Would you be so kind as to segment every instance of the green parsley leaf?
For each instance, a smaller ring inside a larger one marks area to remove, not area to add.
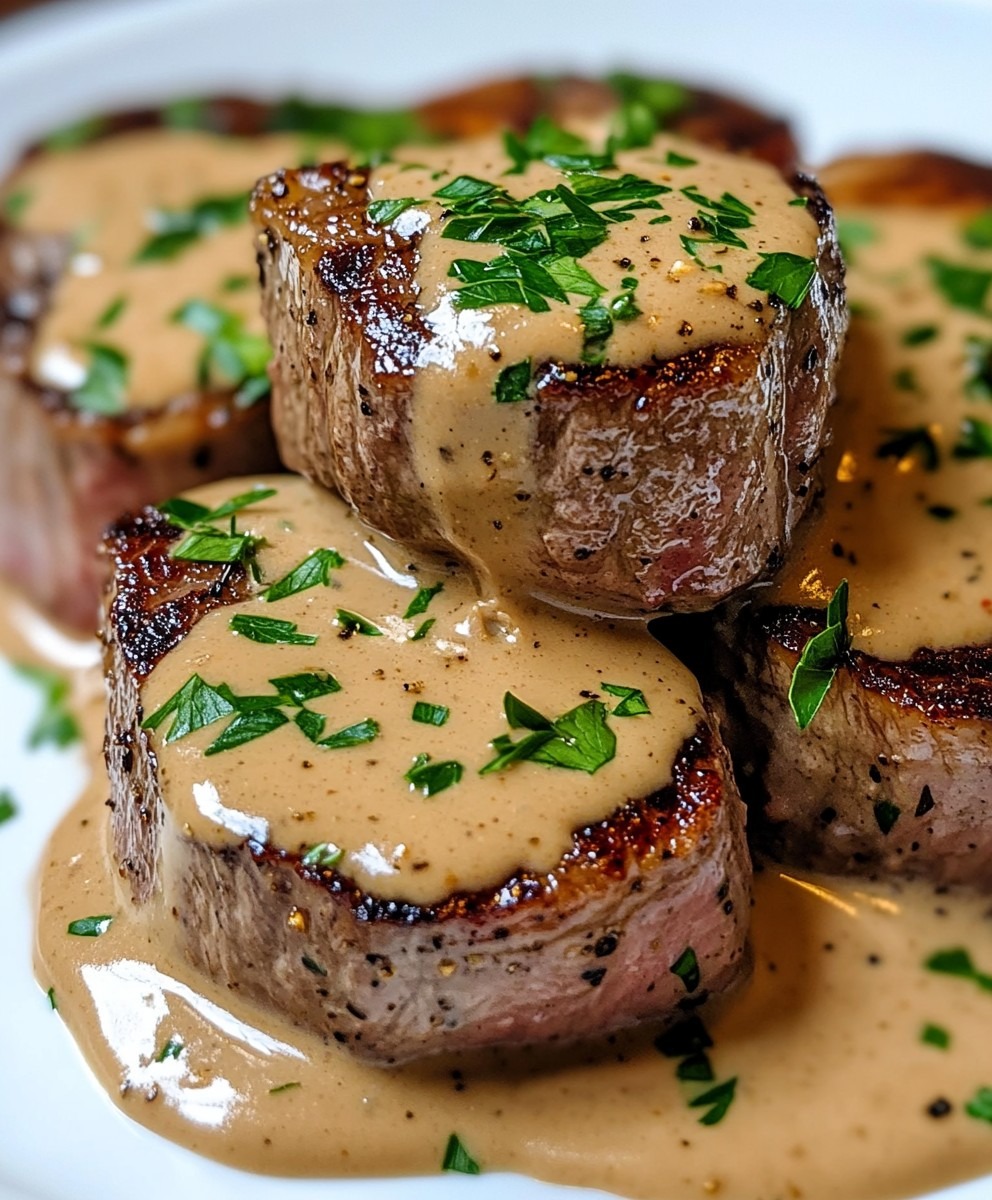
[[[44,140],[43,144],[45,149],[49,151],[62,151],[77,148],[97,138],[106,129],[106,120],[101,117],[89,117],[67,125],[49,134]]]
[[[850,646],[850,637],[847,627],[848,583],[844,579],[836,588],[829,602],[826,617],[826,627],[808,640],[793,672],[788,696],[791,709],[800,730],[806,729],[818,711]]]
[[[269,1094],[273,1095],[297,1089],[302,1086],[300,1082],[296,1081],[292,1081],[279,1085],[275,1086],[269,1089]]]
[[[171,1036],[155,1057],[156,1063],[163,1063],[168,1059],[179,1059],[184,1048],[184,1044],[175,1036]]]
[[[470,1155],[456,1134],[452,1133],[449,1138],[442,1161],[442,1170],[472,1175],[479,1175],[481,1171],[480,1165]]]
[[[884,836],[888,836],[901,815],[901,809],[891,801],[882,800],[875,803],[873,807],[874,816],[879,829]]]
[[[992,402],[992,339],[973,336],[969,336],[965,341],[966,359],[966,376],[965,391],[968,396]]]
[[[816,263],[814,259],[784,252],[760,253],[762,263],[746,277],[746,283],[750,286],[776,296],[788,307],[795,309],[800,307],[809,292],[816,274]]]
[[[307,955],[305,953],[301,958],[302,965],[309,971],[314,974],[319,976],[326,977],[328,973],[326,969]],[[329,845],[325,843],[324,846]]]
[[[279,694],[279,703],[301,706],[310,700],[336,693],[341,690],[341,685],[335,677],[326,671],[316,671],[272,678],[269,682]]]
[[[422,623],[414,632],[410,634],[409,641],[418,641],[424,639],[436,622],[436,618],[429,618]]]
[[[279,709],[274,707],[238,713],[225,729],[205,751],[205,757],[236,748],[265,735],[288,723],[289,718]]]
[[[600,701],[589,700],[560,717],[554,723],[555,736],[536,748],[531,757],[532,761],[565,768],[579,770],[592,774],[614,758],[616,747],[616,736],[607,724],[607,709]]]
[[[344,106],[321,104],[298,98],[291,98],[279,104],[269,122],[270,128],[308,134],[317,137],[342,140],[368,165],[374,165],[383,161],[394,148],[404,143],[431,140],[418,114],[409,109],[357,109]]]
[[[174,719],[164,739],[166,745],[236,712],[235,705],[218,690],[206,683],[198,674],[194,675],[158,709],[142,721],[142,729],[155,730],[168,716],[175,714]]]
[[[206,197],[184,210],[153,210],[148,220],[154,233],[141,246],[133,258],[136,263],[171,260],[197,241],[216,232],[224,227],[235,225],[247,220],[249,192],[238,192],[233,194]]]
[[[46,994],[52,1011],[58,1011],[58,1006],[57,999],[54,987],[49,987]]]
[[[903,344],[907,346],[916,346],[928,343],[937,337],[940,329],[934,324],[915,326],[906,330],[902,337]]]
[[[667,125],[671,119],[686,108],[690,101],[690,94],[683,86],[670,80],[644,77],[628,73],[614,73],[605,80],[619,96],[621,103],[608,144],[609,149],[648,146],[656,133]]]
[[[529,397],[532,368],[531,359],[526,359],[502,369],[498,375],[494,387],[494,396],[497,403],[511,403],[525,400]]]
[[[411,197],[388,199],[373,201],[368,205],[367,213],[370,223],[381,225],[388,225],[406,210],[419,204],[424,204],[423,200]]]
[[[168,128],[189,130],[207,128],[209,112],[204,100],[194,97],[185,97],[171,102],[164,106],[162,113],[164,123]]]
[[[368,743],[374,740],[379,735],[380,727],[374,719],[367,717],[361,721],[344,728],[321,739],[315,744],[319,746],[330,749],[348,748]]]
[[[935,952],[924,963],[925,968],[935,973],[946,974],[972,982],[985,991],[992,991],[992,974],[986,974],[976,968],[968,951],[961,947],[956,947]]]
[[[87,343],[90,360],[84,382],[69,395],[69,404],[80,411],[106,416],[120,415],[126,408],[126,391],[128,379],[129,361],[126,355],[114,347],[99,343]]]
[[[403,777],[410,785],[410,791],[418,791],[425,797],[433,796],[461,781],[464,770],[462,764],[453,760],[433,762],[428,754],[422,753],[416,757],[411,767]]]
[[[107,914],[76,919],[70,922],[67,928],[67,933],[74,936],[97,937],[105,933],[113,921],[113,916]]]
[[[668,150],[665,157],[665,164],[669,166],[678,167],[685,167],[697,165],[698,160],[672,150]]]
[[[237,614],[229,621],[229,630],[260,644],[314,645],[319,638],[315,635],[299,633],[297,623],[266,617],[247,614]]]
[[[326,842],[313,845],[303,856],[301,860],[302,865],[322,869],[332,869],[341,861],[344,853],[343,849],[331,843]],[[310,966],[307,961],[303,961],[310,971],[314,971],[314,966]],[[319,968],[314,972],[326,975],[326,971]]]
[[[183,561],[206,563],[246,563],[253,558],[259,543],[258,539],[247,533],[224,534],[219,531],[193,529],[170,552],[170,557]]]
[[[913,369],[908,367],[904,367],[897,370],[893,376],[893,384],[896,389],[911,392],[919,391],[919,386]]]
[[[971,312],[986,316],[992,315],[985,306],[992,282],[992,271],[975,268],[967,265],[950,263],[930,256],[926,261],[933,285],[950,305]]]
[[[935,440],[928,427],[920,426],[905,429],[889,428],[883,430],[888,439],[876,449],[876,458],[894,458],[901,462],[911,456],[916,456],[925,470],[934,471],[938,469],[940,462],[940,454]]]
[[[236,388],[235,404],[243,408],[249,407],[270,391],[267,368],[271,355],[271,348],[266,336],[247,332],[243,317],[199,299],[193,299],[180,306],[172,315],[172,320],[201,335],[205,344],[198,361],[197,376],[200,386],[208,387],[217,376],[227,385]]]
[[[948,1049],[951,1043],[951,1035],[945,1028],[928,1022],[923,1027],[920,1034],[920,1040],[925,1044],[944,1050]]]
[[[734,1077],[717,1085],[689,1102],[690,1107],[705,1107],[709,1110],[700,1118],[699,1123],[703,1125],[710,1126],[717,1124],[723,1119],[734,1100],[737,1082],[738,1078]]]
[[[965,1110],[968,1115],[985,1122],[992,1123],[992,1088],[986,1087],[980,1087],[974,1097],[966,1103]]]
[[[604,691],[613,696],[621,698],[621,702],[613,709],[611,715],[619,717],[626,717],[650,714],[650,709],[642,690],[620,685],[605,683],[602,686]]]
[[[505,692],[503,704],[504,714],[510,727],[514,729],[523,728],[534,731],[553,730],[553,722],[510,692]]]
[[[443,582],[439,582],[431,587],[421,587],[412,599],[404,613],[404,619],[409,619],[425,613],[433,598],[443,590],[444,586]]]
[[[793,207],[808,207],[809,199],[805,196],[798,196],[788,201],[788,206]]]
[[[669,967],[670,972],[680,978],[687,992],[691,993],[696,991],[700,982],[700,971],[696,954],[691,946],[685,948],[673,964]]]
[[[3,824],[12,819],[17,813],[17,808],[14,802],[11,792],[4,788],[0,793],[0,824]]]
[[[689,1055],[679,1063],[676,1070],[676,1077],[682,1082],[712,1082],[716,1077],[709,1057],[704,1053]]]
[[[366,636],[382,636],[382,630],[372,622],[359,614],[347,609],[337,608],[336,613],[336,621],[342,628],[342,636],[349,636],[356,633]]]
[[[446,723],[450,714],[450,709],[446,706],[417,701],[414,705],[412,713],[412,721],[440,727]]]
[[[605,361],[606,345],[613,332],[613,320],[609,309],[601,304],[591,302],[579,310],[579,315],[583,328],[583,343],[581,358],[584,363],[599,365]]]
[[[106,329],[118,320],[128,305],[128,297],[121,294],[114,298],[97,318],[96,325],[98,329]]]
[[[223,519],[272,497],[277,494],[277,489],[257,486],[228,500],[206,513],[204,520],[209,522]]]
[[[959,459],[992,458],[992,424],[978,418],[966,418],[962,420],[958,440],[952,451],[954,457]]]
[[[549,157],[576,156],[589,153],[589,146],[582,138],[561,128],[546,114],[540,114],[522,137],[510,131],[504,133],[504,148],[513,165],[505,174],[521,174],[530,162],[544,160]]]
[[[610,302],[610,311],[612,318],[616,321],[630,321],[641,315],[642,311],[637,305],[635,297],[638,282],[637,278],[629,277],[622,281],[623,290]]]
[[[855,218],[837,216],[836,223],[838,240],[843,257],[850,264],[854,264],[858,247],[871,244],[877,240],[878,236],[877,228],[866,221]]]
[[[80,740],[82,736],[80,728],[69,707],[70,687],[69,681],[62,675],[32,664],[14,663],[13,668],[18,675],[38,688],[42,695],[42,709],[28,733],[27,745],[31,750],[48,744],[62,749]]]
[[[222,281],[220,287],[221,291],[227,293],[237,292],[250,288],[254,281],[250,275],[236,273],[226,276]]]
[[[977,249],[992,249],[992,208],[991,206],[970,219],[963,229],[963,238],[968,245]]]
[[[10,223],[16,225],[33,199],[32,193],[26,189],[20,189],[7,193],[0,201],[0,215]]]
[[[260,597],[267,602],[274,602],[315,586],[327,586],[330,582],[330,570],[342,568],[346,561],[335,549],[321,548],[314,551],[286,575],[263,591]]]

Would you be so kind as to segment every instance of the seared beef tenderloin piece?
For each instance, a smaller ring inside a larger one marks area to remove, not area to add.
[[[992,203],[992,169],[932,152],[844,159],[825,168],[822,178],[842,226],[848,220],[849,286],[857,307],[840,379],[835,438],[829,454],[822,511],[812,515],[780,580],[770,592],[756,592],[738,612],[721,620],[724,685],[730,689],[731,739],[744,792],[752,804],[752,834],[784,862],[823,870],[875,876],[902,875],[992,889],[992,622],[988,598],[988,497],[992,495],[992,470],[979,442],[989,372],[987,321],[956,293],[946,264],[974,273],[992,268],[986,216]],[[801,731],[788,703],[790,682],[804,645],[824,627],[824,599],[844,577],[849,580],[851,645],[816,717]]]

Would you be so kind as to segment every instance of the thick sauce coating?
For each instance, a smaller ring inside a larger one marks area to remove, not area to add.
[[[992,515],[992,425],[989,420],[992,391],[992,330],[988,309],[973,289],[992,276],[992,248],[969,245],[964,232],[973,216],[952,212],[889,209],[852,212],[841,221],[855,242],[848,258],[847,282],[852,306],[852,326],[841,367],[840,402],[826,473],[829,480],[822,511],[801,530],[786,569],[764,596],[768,602],[823,606],[841,578],[850,580],[851,628],[856,648],[889,660],[905,659],[920,646],[947,647],[988,642],[992,636],[992,578],[988,573]]]

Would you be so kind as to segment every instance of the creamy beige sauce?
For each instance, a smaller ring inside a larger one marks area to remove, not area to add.
[[[171,319],[174,312],[192,298],[207,301],[240,318],[247,333],[264,334],[255,282],[257,275],[247,223],[247,199],[244,221],[208,232],[168,261],[135,262],[135,255],[157,230],[155,214],[161,210],[182,211],[209,197],[228,197],[249,190],[262,174],[300,161],[304,154],[304,139],[285,134],[233,139],[203,132],[157,129],[120,134],[76,149],[45,152],[29,160],[11,179],[5,191],[27,197],[18,224],[28,232],[69,234],[74,247],[68,268],[55,287],[52,305],[41,321],[33,352],[32,373],[37,382],[69,390],[81,385],[89,362],[87,343],[105,343],[128,357],[127,405],[154,408],[197,387],[197,363],[204,346],[204,337]],[[125,303],[119,317],[103,329],[99,318],[121,297]],[[334,158],[344,153],[342,146],[326,143],[316,149],[319,156]],[[238,276],[249,278],[249,286],[229,291],[224,282]],[[231,382],[219,375],[210,381],[220,387]]]
[[[715,1194],[730,1200],[879,1200],[908,1196],[992,1169],[992,1131],[963,1108],[980,1087],[992,1085],[992,1063],[985,1052],[992,997],[970,983],[924,970],[925,958],[948,946],[966,945],[986,970],[991,964],[986,898],[934,893],[924,885],[875,885],[767,871],[759,876],[753,928],[755,976],[721,1013],[705,1010],[717,1080],[738,1079],[735,1100],[721,1123],[707,1128],[687,1102],[711,1085],[678,1083],[675,1060],[659,1055],[646,1032],[580,1048],[481,1053],[386,1070],[361,1065],[333,1040],[326,1044],[244,1005],[194,972],[173,946],[173,932],[150,905],[136,912],[115,882],[108,860],[103,784],[96,785],[64,820],[44,856],[38,932],[38,976],[43,987],[54,986],[59,1008],[103,1087],[128,1116],[201,1153],[242,1168],[270,1173],[348,1176],[435,1173],[453,1131],[486,1172],[504,1169],[654,1200],[698,1200]],[[67,936],[69,920],[111,914],[114,922],[99,939]],[[951,1046],[943,1051],[920,1041],[928,1022],[947,1029]],[[941,1100],[951,1107],[938,1118],[928,1110]],[[157,1061],[171,1041],[177,1054]]]
[[[454,259],[489,260],[503,253],[501,246],[446,238],[445,202],[431,197],[459,174],[497,183],[518,200],[576,180],[544,162],[531,163],[522,174],[506,175],[511,164],[498,137],[417,154],[422,167],[386,163],[370,176],[371,200],[413,197],[424,202],[395,218],[397,231],[419,231],[418,304],[432,335],[417,366],[412,422],[416,469],[448,538],[491,594],[505,594],[533,575],[533,564],[525,559],[534,544],[532,495],[537,492],[532,446],[537,411],[533,402],[494,404],[493,388],[501,370],[520,361],[580,363],[583,350],[583,324],[578,312],[588,297],[570,294],[568,304],[551,299],[549,312],[535,313],[519,303],[458,310],[451,301],[458,282],[448,274]],[[605,351],[607,363],[621,367],[638,365],[713,343],[745,343],[763,340],[771,315],[766,295],[744,282],[766,253],[785,251],[811,258],[816,254],[817,225],[776,170],[767,164],[722,153],[668,134],[642,150],[617,152],[615,169],[600,172],[609,179],[627,173],[672,189],[655,198],[660,208],[634,209],[630,220],[610,224],[608,239],[577,261],[605,290],[599,302],[607,305],[622,292],[622,280],[637,279],[636,303],[642,314],[629,321],[616,320]],[[748,248],[702,244],[709,235],[689,223],[711,211],[684,194],[682,188],[716,200],[728,192],[753,210],[751,227],[736,231]],[[694,160],[691,166],[667,166],[669,151]],[[695,259],[679,239],[684,235],[700,237]],[[595,206],[600,212],[621,206],[616,201]]]
[[[969,248],[961,235],[965,219],[961,214],[901,209],[844,213],[870,230],[873,239],[855,247],[846,279],[854,316],[840,374],[840,401],[825,472],[828,485],[821,513],[800,529],[790,561],[767,595],[772,602],[823,605],[842,577],[850,582],[851,627],[856,647],[887,659],[904,659],[920,646],[954,646],[992,640],[992,577],[988,574],[992,516],[992,458],[957,459],[953,452],[965,418],[992,419],[989,400],[967,386],[976,369],[969,363],[968,338],[992,339],[990,318],[951,306],[932,282],[926,258],[992,271],[992,251]],[[881,458],[878,450],[900,433],[915,429],[927,432],[939,456],[939,468],[928,471],[920,452]],[[931,327],[938,331],[930,340],[907,345],[907,333]]]
[[[478,600],[468,578],[422,562],[414,574],[403,549],[364,527],[338,498],[298,478],[274,477],[277,495],[241,513],[238,527],[265,539],[258,560],[264,582],[279,580],[319,547],[332,548],[346,559],[327,587],[317,586],[269,604],[257,596],[208,614],[154,670],[141,691],[145,714],[154,713],[196,673],[213,686],[225,683],[239,696],[272,693],[271,679],[308,671],[330,671],[342,689],[307,705],[326,717],[325,735],[372,717],[381,729],[374,742],[333,751],[313,745],[293,722],[231,751],[203,756],[227,722],[215,723],[167,745],[168,720],[150,735],[173,819],[188,835],[211,842],[242,841],[249,826],[256,840],[297,852],[326,841],[345,850],[341,871],[377,896],[431,903],[454,891],[498,886],[520,867],[551,870],[571,844],[572,831],[605,816],[631,798],[647,795],[670,782],[672,762],[701,719],[702,701],[692,674],[637,627],[575,618],[541,605],[499,607]],[[526,761],[487,776],[478,771],[495,756],[489,741],[511,731],[502,713],[507,690],[553,719],[596,695],[614,709],[620,700],[603,691],[603,682],[640,689],[652,711],[647,715],[607,719],[617,741],[615,758],[591,774]],[[240,615],[288,620],[319,640],[310,646],[262,645],[229,630],[230,620]],[[403,778],[419,754],[463,764],[461,781],[427,798]],[[225,481],[191,493],[211,507],[248,488],[249,481]],[[411,719],[416,702],[446,706],[451,714],[440,728]],[[340,609],[359,614],[382,632],[378,637],[348,632],[336,615]],[[403,617],[418,588],[444,584],[423,615]],[[435,622],[419,641],[410,637],[429,618]]]

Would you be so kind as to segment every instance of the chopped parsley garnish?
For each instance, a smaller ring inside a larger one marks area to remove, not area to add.
[[[945,1028],[928,1022],[923,1027],[920,1034],[920,1039],[922,1043],[944,1050],[948,1049],[951,1043],[951,1035]]]
[[[17,813],[17,808],[14,802],[11,792],[4,788],[0,793],[0,824],[3,824],[12,819]]]
[[[963,238],[968,245],[977,249],[992,249],[992,208],[987,208],[969,220],[962,232]]]
[[[384,199],[370,202],[367,209],[368,218],[373,224],[388,225],[406,210],[425,201],[411,197],[391,199]]]
[[[105,119],[101,117],[89,117],[70,124],[52,132],[44,140],[43,145],[46,150],[53,151],[60,151],[77,148],[95,139],[103,132],[106,127]]]
[[[26,189],[20,189],[15,191],[7,193],[0,202],[0,212],[5,219],[12,224],[16,224],[24,213],[32,200],[32,194]]]
[[[163,1063],[168,1059],[179,1059],[184,1048],[184,1044],[176,1037],[172,1035],[154,1058],[157,1063]]]
[[[604,305],[591,301],[579,310],[579,315],[583,328],[583,344],[581,356],[583,362],[594,365],[599,365],[605,360],[607,343],[613,332],[613,322],[609,309]]]
[[[58,1011],[58,1006],[57,999],[54,987],[49,987],[46,994],[52,1011]]]
[[[965,342],[966,364],[966,376],[965,391],[971,397],[992,401],[992,339],[969,335]]]
[[[244,290],[251,287],[254,281],[251,276],[244,274],[236,273],[227,276],[221,281],[220,290],[226,293],[230,293]]]
[[[277,107],[269,123],[271,129],[307,134],[314,137],[341,139],[369,166],[382,162],[396,146],[404,143],[430,140],[418,115],[413,110],[365,110],[336,105],[320,104],[298,98],[290,98]]]
[[[170,552],[170,557],[184,561],[223,564],[241,563],[246,564],[252,563],[260,541],[250,534],[237,532],[225,533],[209,530],[191,530]]]
[[[985,306],[992,282],[992,271],[975,268],[967,265],[951,263],[931,256],[926,261],[933,285],[950,305],[971,312],[987,316],[992,315]]]
[[[665,165],[676,167],[687,167],[697,165],[698,160],[669,149],[666,154],[665,161]]]
[[[370,743],[379,735],[380,727],[374,719],[367,718],[339,730],[327,736],[322,736],[326,720],[322,715],[304,709],[296,716],[296,722],[310,740],[318,746],[328,749],[342,749]]]
[[[106,329],[115,323],[124,312],[128,304],[127,296],[120,294],[112,300],[97,318],[96,327],[100,329]]]
[[[700,971],[696,954],[691,946],[686,948],[669,968],[670,972],[676,975],[682,982],[687,992],[692,993],[698,988],[700,981]]]
[[[965,1110],[968,1115],[988,1123],[992,1123],[992,1087],[981,1087],[976,1092],[974,1097],[966,1103]]]
[[[880,800],[873,805],[873,812],[876,823],[883,836],[887,836],[891,831],[901,816],[901,809],[889,800]]]
[[[410,602],[404,613],[404,619],[411,619],[426,612],[433,598],[443,590],[444,586],[442,581],[430,587],[421,587]]]
[[[67,928],[67,933],[74,936],[89,937],[95,937],[103,935],[110,926],[114,916],[105,914],[77,919],[70,922]]]
[[[909,367],[901,367],[893,375],[893,384],[896,389],[903,391],[914,392],[919,390],[919,386],[913,369]]]
[[[336,611],[336,621],[342,628],[342,634],[347,636],[356,633],[366,636],[383,636],[382,630],[375,624],[356,612],[338,607]]]
[[[715,1086],[689,1101],[690,1108],[704,1107],[708,1109],[699,1120],[700,1124],[710,1126],[717,1124],[724,1118],[734,1099],[737,1082],[737,1078],[733,1077]]]
[[[906,330],[902,337],[903,344],[907,346],[918,346],[934,340],[939,335],[939,328],[935,325],[925,325],[915,326]]]
[[[70,683],[63,675],[32,664],[14,663],[13,668],[17,674],[37,687],[42,695],[42,709],[28,733],[27,745],[31,750],[46,745],[51,745],[61,749],[81,740],[81,730],[69,707]]]
[[[604,683],[602,687],[604,691],[613,696],[620,698],[620,703],[613,708],[611,715],[619,717],[626,717],[650,714],[650,710],[642,690],[616,684]]]
[[[341,691],[340,682],[331,674],[325,671],[315,671],[274,678],[268,681],[276,689],[281,703],[302,706],[311,700]]]
[[[206,197],[184,210],[154,210],[149,214],[148,223],[153,232],[135,254],[134,261],[140,263],[173,259],[197,241],[216,232],[223,227],[235,225],[247,219],[249,192],[239,192],[223,196]]]
[[[847,628],[848,580],[842,580],[829,600],[826,616],[826,627],[808,640],[792,675],[788,697],[791,709],[800,730],[806,729],[817,713],[850,647],[851,639]]]
[[[955,444],[952,452],[955,458],[962,459],[987,458],[992,456],[992,423],[976,418],[964,418],[961,423],[958,440]]]
[[[588,145],[583,138],[561,128],[545,113],[535,119],[526,133],[522,136],[510,131],[503,133],[504,148],[513,165],[506,174],[521,174],[529,163],[554,158],[560,161],[564,159],[575,161],[579,156],[590,154]]]
[[[193,299],[184,304],[172,314],[172,320],[201,335],[205,343],[197,363],[197,379],[200,387],[208,387],[215,378],[236,389],[235,404],[245,409],[270,393],[267,366],[271,357],[271,348],[266,336],[246,331],[243,317],[200,299]]]
[[[620,106],[613,120],[611,134],[608,140],[608,149],[612,152],[619,149],[635,148],[649,145],[656,133],[665,127],[672,118],[686,107],[691,95],[682,85],[669,80],[643,77],[627,73],[614,73],[606,80],[620,98]]]
[[[286,575],[268,587],[261,594],[261,599],[268,602],[280,600],[312,587],[330,585],[330,571],[343,567],[345,560],[336,550],[328,548],[318,548]]]
[[[89,356],[89,365],[83,383],[69,394],[69,403],[78,410],[105,416],[118,415],[125,411],[129,364],[128,356],[114,347],[100,343],[93,342],[86,345]]]
[[[816,263],[814,259],[785,252],[760,253],[762,263],[746,277],[746,284],[775,296],[790,308],[796,309],[800,307],[810,290],[816,274]]]
[[[529,397],[531,380],[532,366],[530,358],[506,367],[499,372],[494,387],[494,396],[497,403],[512,403],[525,400]]]
[[[860,219],[838,216],[836,219],[837,237],[843,257],[850,264],[854,263],[857,249],[862,246],[868,245],[876,241],[878,236],[876,228],[868,222]]]
[[[247,614],[238,614],[229,621],[230,630],[255,642],[264,644],[314,645],[318,640],[318,636],[298,632],[297,624],[289,621]]]
[[[890,428],[884,429],[887,439],[876,450],[876,458],[895,458],[900,462],[912,456],[917,457],[925,470],[934,471],[939,468],[940,456],[936,441],[927,425],[903,429]]]
[[[410,641],[419,641],[426,637],[430,630],[436,622],[436,618],[427,618],[410,636]]]
[[[809,199],[805,196],[798,196],[788,201],[788,206],[793,207],[808,207]]]
[[[314,845],[303,855],[301,862],[304,866],[322,869],[332,869],[343,859],[344,850],[332,843],[325,842]],[[304,959],[304,964],[307,968],[315,973],[326,975],[326,971],[320,968]]]
[[[528,761],[593,773],[615,757],[616,737],[607,724],[608,709],[598,700],[589,700],[552,721],[507,691],[504,697],[504,713],[511,729],[525,729],[529,731],[524,737],[515,741],[506,735],[499,735],[490,742],[497,756],[479,770],[481,775],[504,769],[517,762]]]
[[[441,727],[447,722],[451,710],[446,706],[418,701],[413,705],[412,720],[416,722]]]
[[[968,951],[960,946],[935,952],[924,962],[924,966],[932,972],[951,976],[975,983],[983,991],[992,991],[992,975],[984,973],[976,968]]]
[[[300,1082],[296,1081],[292,1081],[269,1088],[269,1094],[273,1095],[297,1089],[302,1086]]]
[[[424,797],[430,797],[452,786],[461,780],[464,770],[462,764],[454,760],[432,761],[428,754],[420,753],[414,760],[413,764],[403,777],[409,783],[411,791],[419,791]]]
[[[236,712],[234,700],[206,683],[198,674],[194,675],[159,708],[143,720],[142,729],[156,730],[167,717],[174,714],[174,719],[164,738],[166,744],[180,739],[193,732]]]
[[[290,719],[277,707],[268,707],[239,712],[214,742],[210,744],[204,752],[205,756],[209,756],[236,748],[265,735],[287,724]]]
[[[188,530],[198,529],[213,522],[223,519],[265,500],[277,494],[277,489],[273,488],[257,487],[247,492],[237,495],[213,509],[183,497],[174,497],[159,505],[159,511],[170,519],[171,523]]]
[[[479,1175],[481,1171],[480,1165],[471,1156],[456,1134],[452,1133],[449,1138],[442,1161],[442,1170],[472,1175]]]

